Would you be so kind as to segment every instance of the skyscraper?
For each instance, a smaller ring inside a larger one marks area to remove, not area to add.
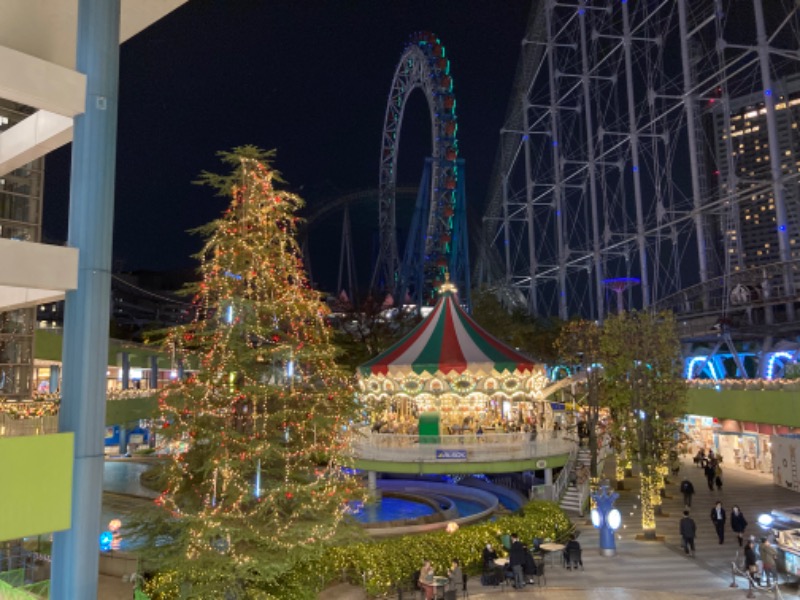
[[[726,273],[730,273],[781,263],[778,236],[780,228],[785,227],[788,233],[791,260],[800,259],[800,135],[797,128],[800,117],[800,75],[777,80],[774,85],[775,109],[774,114],[778,144],[777,149],[770,148],[764,91],[718,103],[713,110],[715,169],[713,175],[718,181],[718,190],[722,208],[720,217],[722,250]],[[782,224],[776,210],[775,191],[771,169],[771,154],[774,150],[779,154],[781,178],[786,209],[786,219]],[[772,297],[782,295],[781,278],[768,275],[763,280],[770,280]],[[795,288],[800,280],[800,274],[792,270]]]

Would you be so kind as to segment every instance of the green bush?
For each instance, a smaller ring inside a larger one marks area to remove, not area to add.
[[[453,558],[458,558],[465,573],[478,575],[482,570],[482,551],[486,543],[492,543],[500,555],[507,554],[500,541],[503,534],[517,533],[522,541],[529,542],[535,537],[545,540],[566,541],[574,527],[564,512],[556,503],[546,501],[532,501],[519,512],[491,521],[464,527],[451,534],[441,531],[424,534],[416,534],[373,541],[353,543],[330,548],[321,558],[313,557],[297,563],[291,573],[277,587],[279,594],[271,595],[262,590],[248,589],[241,597],[249,599],[268,600],[277,598],[294,600],[310,597],[327,582],[338,581],[345,572],[354,584],[363,585],[366,581],[366,592],[373,596],[385,594],[400,584],[408,587],[414,572],[420,568],[424,559],[431,560],[437,573],[445,574]],[[172,590],[152,597],[158,600],[169,600],[180,597],[180,586],[176,582]],[[161,572],[156,575],[163,583],[174,579],[174,573]],[[145,585],[146,590],[153,586]]]
[[[353,583],[361,584],[366,573],[366,591],[372,595],[384,594],[398,584],[410,583],[412,574],[421,567],[423,560],[430,559],[437,573],[444,574],[454,558],[459,559],[465,572],[478,575],[482,569],[482,550],[486,543],[492,543],[501,555],[505,552],[500,540],[503,534],[517,533],[523,541],[529,542],[535,537],[554,540],[565,540],[573,530],[573,526],[566,514],[556,503],[545,501],[535,501],[528,504],[520,513],[499,518],[493,521],[465,527],[451,534],[441,531],[406,536],[333,548],[329,551],[318,572],[327,574],[331,580],[345,572],[360,575]]]

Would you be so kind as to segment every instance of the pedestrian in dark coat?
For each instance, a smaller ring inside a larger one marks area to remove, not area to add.
[[[692,497],[695,492],[692,482],[688,480],[688,477],[685,477],[680,486],[680,490],[683,495],[684,500],[684,504],[687,508],[692,506]]]
[[[744,546],[745,566],[745,570],[748,574],[749,587],[750,589],[748,597],[752,597],[752,590],[754,581],[759,580],[758,568],[756,555],[753,542],[749,539]]]
[[[732,530],[737,534],[739,546],[742,547],[743,543],[745,529],[747,525],[747,521],[737,504],[732,508],[731,521]]]
[[[704,469],[704,473],[707,480],[708,487],[710,491],[714,491],[714,486],[716,474],[716,470],[714,465],[709,461]]]
[[[695,556],[695,546],[694,541],[696,534],[696,525],[693,519],[689,515],[689,511],[685,510],[682,515],[684,515],[679,524],[679,531],[682,538],[682,543],[684,550],[687,555]]]
[[[719,540],[719,544],[723,544],[724,540],[724,528],[726,520],[726,513],[722,505],[721,501],[717,501],[714,508],[711,511],[711,519],[715,527]]]
[[[517,534],[511,534],[511,544],[509,552],[509,563],[512,569],[514,576],[514,586],[517,590],[523,588],[525,584],[524,575],[524,569],[526,561],[526,548],[519,540]]]

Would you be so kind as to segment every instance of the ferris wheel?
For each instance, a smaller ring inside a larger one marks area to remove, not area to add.
[[[412,35],[399,60],[391,86],[385,116],[381,148],[379,179],[379,224],[380,246],[370,288],[390,291],[401,304],[408,295],[418,306],[429,301],[438,282],[443,280],[446,271],[460,289],[462,301],[468,301],[469,281],[464,183],[464,163],[458,156],[456,104],[449,61],[441,42],[432,32],[419,32]],[[407,100],[415,90],[421,90],[426,97],[432,125],[431,157],[426,159],[411,225],[402,258],[397,238],[396,206],[397,170],[401,127]]]

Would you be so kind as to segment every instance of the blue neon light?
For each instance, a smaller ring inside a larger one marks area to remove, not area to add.
[[[697,356],[691,358],[688,363],[686,373],[686,379],[691,381],[694,377],[694,369],[695,365],[702,362],[706,360],[706,356]],[[715,380],[719,379],[715,371],[714,365],[710,357],[703,368],[707,367],[709,371],[711,378]]]
[[[775,361],[776,359],[781,358],[788,361],[792,359],[792,354],[789,352],[776,352],[771,354],[768,360],[766,373],[765,376],[767,380],[772,380],[774,375]]]

